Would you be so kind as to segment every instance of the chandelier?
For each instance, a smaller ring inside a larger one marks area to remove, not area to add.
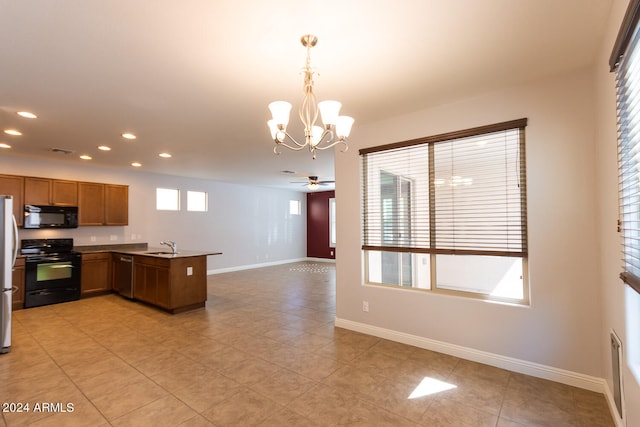
[[[306,65],[303,71],[304,75],[304,96],[299,111],[299,116],[304,126],[304,142],[300,143],[289,134],[286,130],[292,105],[285,101],[276,101],[269,104],[269,108],[272,114],[272,119],[267,122],[275,143],[274,153],[279,154],[278,147],[283,146],[296,152],[308,146],[314,160],[316,157],[316,150],[323,150],[331,148],[338,144],[344,144],[344,152],[348,149],[346,140],[349,135],[354,121],[352,117],[338,115],[341,107],[341,102],[329,100],[318,103],[313,92],[314,77],[316,73],[312,69],[310,63],[310,50],[317,44],[318,38],[313,35],[303,35],[300,41],[307,50]],[[324,127],[315,124],[319,114],[320,113]],[[291,141],[293,145],[289,144],[285,141]]]

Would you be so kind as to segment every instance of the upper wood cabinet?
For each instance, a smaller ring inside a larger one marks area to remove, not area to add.
[[[43,178],[26,177],[24,185],[24,204],[45,205],[78,206],[78,183],[74,181],[59,180]]]
[[[12,195],[14,200],[13,210],[18,226],[22,226],[24,222],[24,204],[38,205],[78,206],[78,226],[100,226],[104,225],[117,226],[128,225],[128,185],[123,185],[63,180],[46,178],[9,175],[0,175],[0,195]]]
[[[96,183],[80,182],[78,185],[78,226],[97,226],[104,225],[105,219],[105,209],[104,184]]]
[[[128,186],[124,185],[105,184],[105,225],[128,225]]]
[[[128,225],[128,186],[124,185],[105,184],[97,183],[80,182],[78,185],[78,213],[80,226],[119,225]]]
[[[13,212],[18,226],[23,226],[24,214],[23,212],[24,208],[23,196],[24,190],[24,179],[22,176],[4,175],[0,175],[0,195],[9,195],[13,196]]]

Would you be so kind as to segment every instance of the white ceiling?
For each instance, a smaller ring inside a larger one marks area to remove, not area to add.
[[[302,95],[302,70],[306,53],[298,39],[305,33],[317,34],[319,41],[311,53],[312,64],[320,73],[314,88],[319,99],[339,99],[343,104],[342,113],[356,118],[351,138],[357,138],[358,126],[445,102],[593,64],[602,39],[612,0],[345,0],[299,1],[285,0],[0,0],[0,129],[18,128],[24,136],[12,137],[0,133],[0,142],[11,144],[13,148],[0,151],[0,155],[34,156],[60,161],[80,163],[79,154],[93,155],[92,164],[131,169],[132,160],[143,163],[142,171],[306,190],[282,170],[333,179],[333,151],[320,152],[315,162],[308,151],[290,152],[275,156],[266,123],[270,116],[267,106],[273,100],[287,100],[293,104],[290,131],[301,136],[296,112]],[[34,121],[18,117],[14,112],[22,110],[32,111],[40,117]],[[125,141],[119,134],[129,131],[139,136],[135,141]],[[50,152],[53,147],[73,150],[71,155]],[[97,145],[111,145],[112,152],[98,152]],[[162,150],[174,154],[170,160],[157,157]]]

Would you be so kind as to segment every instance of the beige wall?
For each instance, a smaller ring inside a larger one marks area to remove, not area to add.
[[[599,378],[603,376],[601,295],[599,278],[596,224],[595,160],[593,74],[589,69],[523,86],[511,88],[377,123],[359,126],[354,130],[348,153],[336,153],[336,197],[338,209],[337,308],[338,324],[353,323],[423,338],[464,348]],[[360,244],[359,164],[358,148],[366,147],[515,119],[524,117],[530,120],[526,130],[527,148],[531,305],[525,308],[420,292],[369,286],[363,286]],[[369,301],[370,312],[362,312],[362,300]]]

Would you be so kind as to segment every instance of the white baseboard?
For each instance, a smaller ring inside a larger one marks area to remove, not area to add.
[[[335,265],[335,259],[320,258],[312,257],[308,257],[304,260],[309,261],[319,262],[334,263]]]
[[[573,386],[600,393],[605,393],[606,383],[604,379],[543,365],[523,360],[477,350],[457,345],[400,332],[335,317],[335,326],[402,343],[425,349],[442,353],[504,369]]]
[[[305,261],[330,262],[335,263],[335,259],[314,258],[304,257],[306,258],[301,258],[285,260],[262,263],[256,264],[235,266],[231,267],[216,269],[208,270],[206,275],[212,275],[230,272],[246,270],[258,268],[267,267],[298,262]]]

